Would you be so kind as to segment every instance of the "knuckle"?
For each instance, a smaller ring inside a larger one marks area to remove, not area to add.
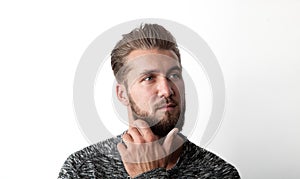
[[[145,143],[145,141],[143,137],[137,137],[135,140],[136,143]]]
[[[122,139],[124,139],[128,138],[128,134],[126,133],[122,135]]]
[[[124,134],[122,137],[123,141],[126,142],[130,142],[131,141],[131,137],[127,134]]]
[[[150,142],[152,142],[156,140],[156,137],[152,135],[151,135],[147,137]]]

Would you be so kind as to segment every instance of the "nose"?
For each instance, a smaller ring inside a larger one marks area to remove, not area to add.
[[[162,77],[159,81],[158,86],[157,84],[158,95],[159,97],[163,97],[167,98],[175,94],[174,93],[174,92],[172,88],[172,82],[166,78],[164,77]]]

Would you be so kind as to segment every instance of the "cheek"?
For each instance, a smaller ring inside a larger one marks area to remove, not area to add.
[[[179,97],[180,96],[182,95],[183,97],[185,93],[185,89],[184,84],[185,83],[182,82],[174,84],[174,88],[175,90]]]
[[[138,101],[140,101],[145,97],[144,92],[142,89],[134,86],[132,88],[131,86],[130,92],[131,96],[133,99],[135,101],[141,103]]]
[[[131,96],[136,104],[141,108],[144,109],[150,109],[152,105],[156,98],[154,93],[151,93],[151,90],[147,89],[148,90],[144,89],[138,88],[140,89],[133,89],[132,92]]]

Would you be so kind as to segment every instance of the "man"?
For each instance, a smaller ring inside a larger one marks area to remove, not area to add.
[[[192,143],[184,136],[180,132],[184,124],[185,102],[185,92],[184,81],[182,77],[182,70],[180,54],[174,37],[162,26],[155,24],[145,24],[127,34],[123,35],[123,39],[118,42],[111,54],[111,63],[114,74],[117,81],[116,90],[117,97],[121,103],[127,107],[129,126],[127,131],[117,137],[106,140],[90,146],[71,155],[64,164],[59,174],[59,178],[163,178],[240,178],[236,169],[225,161],[214,154],[199,147]]]

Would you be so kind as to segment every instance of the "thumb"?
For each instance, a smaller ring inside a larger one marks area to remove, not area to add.
[[[163,147],[165,150],[165,151],[167,154],[168,155],[172,152],[174,152],[170,150],[172,150],[172,146],[174,139],[178,132],[178,128],[173,128],[167,135],[165,141],[164,139]]]

